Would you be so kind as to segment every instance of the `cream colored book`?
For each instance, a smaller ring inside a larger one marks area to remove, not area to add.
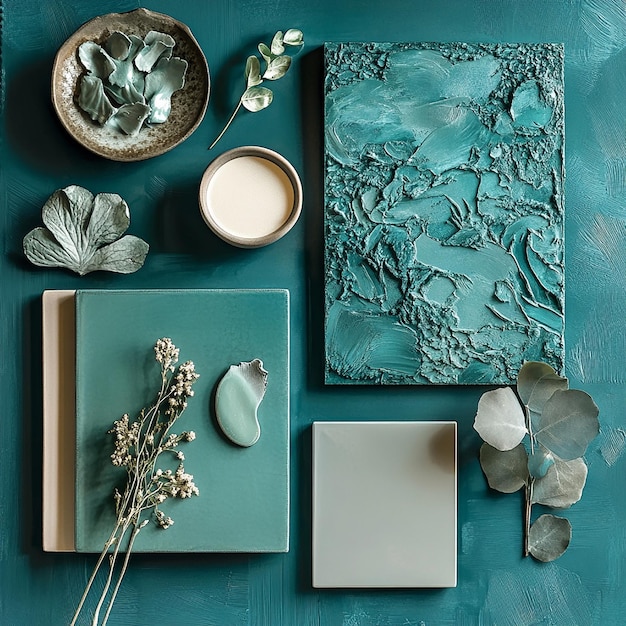
[[[74,551],[75,505],[75,291],[70,290],[44,291],[42,299],[43,345],[43,551],[58,552]]]

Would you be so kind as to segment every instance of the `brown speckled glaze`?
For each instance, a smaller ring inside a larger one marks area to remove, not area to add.
[[[187,26],[166,15],[143,9],[139,9],[126,13],[116,13],[99,16],[81,26],[61,47],[57,53],[52,71],[52,102],[62,124],[71,135],[87,149],[110,160],[121,161],[138,161],[158,156],[177,146],[191,135],[203,119],[208,104],[210,88],[210,77],[207,61],[198,43]],[[120,31],[128,35],[134,34],[142,38],[151,30],[167,33],[175,39],[174,55],[184,59],[189,63],[184,88],[173,95],[171,114],[165,123],[142,129],[137,136],[127,136],[113,129],[100,126],[89,118],[77,105],[77,83],[85,71],[79,61],[77,51],[79,46],[86,41],[94,41],[100,45],[115,31]]]

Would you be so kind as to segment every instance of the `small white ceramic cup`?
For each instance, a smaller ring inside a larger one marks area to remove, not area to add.
[[[211,230],[224,241],[241,248],[254,248],[264,246],[274,242],[285,235],[296,224],[302,209],[302,186],[297,171],[283,156],[269,149],[255,146],[246,146],[232,149],[218,156],[204,172],[199,189],[199,205],[204,220]]]

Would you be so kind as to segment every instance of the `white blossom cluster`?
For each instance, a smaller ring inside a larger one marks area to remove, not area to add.
[[[199,376],[195,371],[194,362],[188,361],[180,365],[171,386],[171,394],[168,401],[169,405],[168,412],[182,411],[187,405],[187,398],[192,397],[194,393],[192,386]]]
[[[142,409],[137,419],[131,423],[128,413],[115,421],[110,431],[114,436],[114,450],[111,456],[112,465],[127,467],[128,481],[124,495],[115,489],[116,509],[122,520],[134,520],[138,523],[141,512],[151,509],[158,527],[167,528],[173,524],[173,520],[162,512],[159,507],[170,497],[189,498],[200,493],[191,476],[183,467],[184,453],[178,447],[181,442],[192,442],[196,437],[195,432],[190,430],[175,434],[170,430],[187,405],[187,399],[194,394],[192,386],[199,377],[192,361],[187,361],[176,368],[180,350],[168,338],[161,338],[154,345],[155,358],[161,367],[162,384],[154,405],[147,409]],[[171,453],[179,463],[177,469],[156,469],[159,456],[164,453]]]
[[[175,363],[177,363],[179,356],[179,350],[172,342],[171,338],[162,338],[157,341],[154,348],[157,362],[162,364],[164,370],[169,370],[173,372]]]
[[[110,457],[114,466],[128,466],[132,461],[131,451],[135,449],[137,443],[139,438],[139,430],[141,425],[138,420],[129,425],[129,414],[124,414],[119,420],[115,421],[113,427],[109,432],[115,434],[114,447],[114,451]]]

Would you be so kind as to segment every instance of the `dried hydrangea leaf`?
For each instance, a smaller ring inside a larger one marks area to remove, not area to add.
[[[135,65],[139,70],[147,73],[151,71],[153,67],[162,57],[167,58],[171,57],[173,48],[175,44],[174,39],[169,35],[155,31],[150,31],[144,39],[145,46],[135,58]]]
[[[166,121],[171,111],[171,98],[173,94],[184,87],[188,61],[175,57],[171,59],[161,59],[151,73],[146,76],[145,96],[151,110],[148,122],[153,123],[162,123]]]
[[[65,267],[82,275],[95,270],[106,270],[122,273],[130,273],[142,266],[149,249],[148,243],[131,235],[122,236],[130,222],[128,206],[119,195],[105,193],[94,196],[86,189],[74,185],[55,192],[43,206],[42,218],[46,227],[35,228],[24,237],[23,244],[24,253],[33,264],[46,267]]]
[[[111,118],[111,122],[116,124],[118,128],[128,135],[133,136],[137,135],[146,119],[150,113],[150,107],[142,103],[122,105]]]
[[[99,77],[91,75],[84,75],[81,80],[78,102],[80,108],[88,114],[92,119],[102,125],[106,123],[115,112],[115,108],[106,96],[103,82]]]

